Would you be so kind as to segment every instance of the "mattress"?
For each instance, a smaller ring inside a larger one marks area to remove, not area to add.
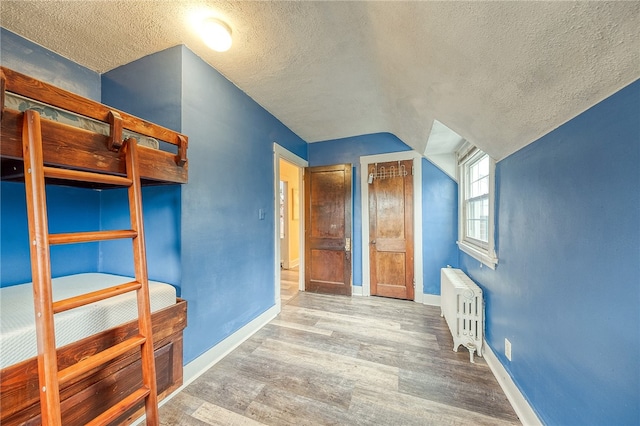
[[[62,109],[9,92],[5,92],[5,108],[13,109],[23,112],[28,109],[36,111],[44,118],[107,136],[110,136],[110,128],[109,124],[96,120]],[[140,145],[155,149],[159,149],[159,143],[156,139],[123,129],[123,140],[133,136]]]
[[[0,288],[0,369],[4,368],[37,355],[32,283]],[[135,292],[129,292],[121,295],[64,312],[55,315],[56,346],[60,347],[97,333],[133,320],[137,318],[137,301]],[[132,281],[130,277],[99,273],[85,273],[56,278],[52,280],[53,298],[56,301]],[[151,312],[156,311],[176,303],[176,292],[174,287],[168,284],[153,281],[149,281]]]

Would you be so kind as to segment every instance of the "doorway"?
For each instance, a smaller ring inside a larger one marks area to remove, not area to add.
[[[362,251],[362,296],[372,296],[371,255],[370,245],[373,240],[370,234],[371,220],[369,212],[370,208],[370,189],[375,179],[370,179],[370,172],[368,166],[389,162],[404,162],[409,159],[410,163],[405,163],[405,169],[412,177],[412,207],[413,255],[413,265],[404,266],[413,270],[411,271],[402,271],[406,278],[406,272],[412,273],[413,299],[417,303],[423,303],[423,274],[422,267],[423,263],[422,234],[422,158],[418,153],[411,151],[365,156],[360,158],[360,179],[362,223],[362,237],[361,241]],[[382,255],[389,260],[398,259],[402,256],[390,253]],[[406,229],[410,226],[405,224]],[[397,264],[402,263],[397,260]]]
[[[301,219],[300,208],[300,194],[301,190],[300,186],[302,169],[283,159],[280,159],[280,189],[279,193],[280,205],[279,219],[280,223],[280,246],[281,267],[286,270],[297,268],[300,262],[300,249],[301,245],[300,226]]]
[[[413,191],[412,160],[382,162],[367,164],[369,191],[369,235],[370,285],[371,295],[410,300],[414,300],[414,292]]]
[[[274,142],[274,159],[275,229],[274,241],[275,248],[275,285],[274,292],[275,302],[279,311],[284,299],[285,303],[300,290],[304,290],[304,280],[299,271],[304,269],[304,214],[302,209],[304,204],[303,177],[303,170],[309,163]]]
[[[280,292],[281,304],[285,305],[298,294],[299,290],[299,276],[300,272],[298,266],[291,269],[281,269]]]
[[[339,164],[335,165],[305,168],[305,222],[306,226],[305,239],[305,257],[307,261],[304,272],[306,291],[352,296],[351,269],[351,247],[352,181],[352,164]]]

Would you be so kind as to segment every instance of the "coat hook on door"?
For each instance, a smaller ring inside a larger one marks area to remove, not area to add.
[[[375,177],[377,165],[377,163],[375,164],[373,168],[370,169],[370,172],[368,176],[368,184],[372,184]]]

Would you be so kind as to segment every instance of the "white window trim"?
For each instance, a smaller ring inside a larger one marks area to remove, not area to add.
[[[498,263],[498,259],[495,250],[495,161],[489,156],[489,210],[488,233],[488,243],[486,248],[472,243],[464,238],[466,222],[464,195],[467,178],[465,172],[465,167],[483,153],[474,147],[467,147],[459,152],[459,185],[459,202],[458,239],[457,244],[460,250],[479,261],[490,268],[495,269]]]

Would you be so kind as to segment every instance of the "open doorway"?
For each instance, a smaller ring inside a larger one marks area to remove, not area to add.
[[[304,168],[308,165],[307,161],[274,143],[274,163],[275,177],[274,186],[276,197],[275,210],[275,261],[275,303],[279,308],[301,290],[304,290],[304,275],[299,272],[304,270],[304,213],[302,209],[304,205],[303,174]]]
[[[300,222],[301,218],[300,211],[300,177],[301,169],[285,160],[280,158],[280,222],[281,268],[288,270],[297,268],[299,266],[300,254]]]
[[[299,292],[300,233],[300,223],[301,219],[300,210],[300,174],[302,169],[280,157],[280,192],[279,196],[280,202],[280,213],[279,217],[280,227],[280,249],[281,287],[280,291],[281,301],[284,305]]]

